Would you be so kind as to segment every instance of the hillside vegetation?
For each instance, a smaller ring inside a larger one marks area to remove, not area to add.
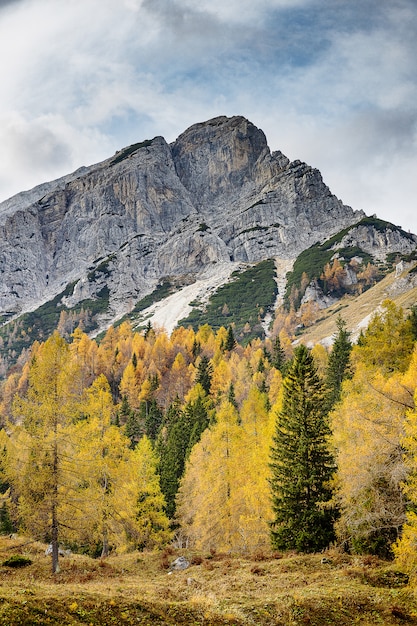
[[[417,606],[413,591],[407,584],[407,577],[390,565],[374,557],[354,557],[333,552],[324,555],[260,554],[245,558],[221,554],[169,550],[162,553],[149,553],[114,556],[98,561],[84,556],[72,555],[63,559],[61,573],[52,578],[44,545],[29,542],[23,539],[0,539],[0,553],[3,561],[12,554],[24,554],[32,561],[31,565],[18,569],[6,566],[0,567],[0,625],[9,626],[42,624],[103,625],[119,624],[136,625],[248,626],[255,624],[262,626],[331,625],[350,626],[355,623],[368,626],[382,624],[386,626],[417,623]],[[168,573],[169,564],[180,553],[188,557],[191,563],[187,570]]]

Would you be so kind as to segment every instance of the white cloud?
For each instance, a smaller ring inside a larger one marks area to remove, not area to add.
[[[415,72],[417,11],[413,0],[381,0],[376,7],[373,0],[343,0],[330,4],[321,0],[199,0],[71,0],[19,0],[0,3],[0,81],[3,89],[0,104],[0,200],[10,194],[109,156],[124,145],[162,134],[170,142],[189,125],[217,115],[244,114],[265,131],[270,146],[319,167],[334,193],[356,208],[385,213],[395,204],[395,214],[417,232],[417,225],[411,209],[416,193],[412,171],[416,166],[417,82]]]
[[[255,2],[252,0],[199,0],[198,4],[193,0],[182,0],[178,3],[189,9],[195,9],[198,5],[198,10],[213,16],[224,22],[241,23],[262,23],[268,13],[272,10],[288,9],[306,5],[313,4],[312,0],[258,0]]]

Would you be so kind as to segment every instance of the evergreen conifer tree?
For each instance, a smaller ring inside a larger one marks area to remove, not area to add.
[[[133,449],[135,448],[144,433],[144,429],[143,422],[139,413],[131,409],[128,416],[125,426],[125,434],[130,440],[130,448]]]
[[[273,342],[272,348],[271,363],[273,367],[282,372],[283,372],[285,365],[286,359],[284,350],[282,347],[279,335],[277,335]]]
[[[163,418],[162,412],[157,403],[155,399],[150,399],[152,400],[142,402],[140,412],[144,417],[146,433],[150,440],[154,442],[157,436],[161,426]]]
[[[149,319],[145,328],[144,334],[144,338],[147,339],[150,335],[154,333],[151,322]]]
[[[224,347],[225,351],[232,351],[236,344],[236,341],[234,335],[232,326],[229,326],[227,330],[227,334],[226,341]]]
[[[200,342],[195,339],[194,340],[192,347],[192,354],[194,358],[194,359],[200,354],[201,350],[201,346]]]
[[[197,367],[196,383],[200,384],[207,395],[210,393],[212,376],[213,374],[213,368],[207,355],[202,355]]]
[[[333,524],[335,517],[335,510],[321,506],[330,500],[332,494],[328,484],[335,470],[332,456],[329,450],[327,440],[330,430],[326,420],[325,389],[318,376],[311,354],[305,346],[301,345],[295,349],[293,362],[283,383],[283,397],[282,408],[277,417],[275,433],[271,453],[271,484],[274,519],[271,525],[271,539],[274,549],[294,549],[304,552],[318,551],[329,545],[334,538]]]
[[[165,420],[166,426],[162,431],[158,440],[157,449],[160,457],[159,468],[161,490],[165,498],[167,515],[172,519],[175,512],[175,499],[184,470],[186,462],[194,445],[199,441],[203,432],[209,424],[209,413],[207,399],[200,386],[197,397],[187,403],[181,411],[178,400],[169,407]]]
[[[338,331],[334,341],[332,350],[329,356],[325,382],[328,389],[328,407],[329,411],[340,399],[342,383],[344,379],[350,376],[349,366],[350,354],[352,349],[352,345],[349,338],[350,333],[346,329],[346,324],[343,319],[339,316],[336,323]]]
[[[237,409],[238,407],[236,399],[235,390],[233,382],[231,382],[229,386],[227,397],[227,399],[234,408]]]
[[[188,458],[194,445],[200,440],[202,434],[209,424],[209,417],[207,408],[207,404],[201,396],[198,396],[196,400],[186,405],[185,410],[187,414],[187,423],[191,424],[191,428],[186,453],[186,457]]]
[[[165,499],[167,516],[172,519],[175,513],[175,498],[179,487],[179,483],[184,471],[186,454],[191,428],[184,411],[181,410],[179,401],[175,400],[168,409],[165,418],[166,425],[160,435],[158,440],[157,449],[159,457],[158,472],[160,476],[160,486]]]
[[[116,425],[123,426],[127,423],[130,416],[132,412],[132,410],[129,404],[127,396],[123,394],[122,400],[118,409],[116,413],[115,420]]]

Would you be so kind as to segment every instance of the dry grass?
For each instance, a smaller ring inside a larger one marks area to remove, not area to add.
[[[172,550],[167,553],[138,553],[110,557],[104,561],[76,555],[61,558],[61,572],[54,576],[50,573],[50,558],[44,555],[45,546],[20,539],[0,538],[0,563],[13,554],[29,556],[33,564],[19,570],[0,566],[0,624],[11,626],[19,624],[118,625],[171,625],[210,626],[235,625],[284,626],[308,624],[315,626],[330,624],[345,626],[354,624],[371,625],[417,624],[417,606],[413,589],[391,564],[372,558],[351,557],[337,552],[321,555],[256,555],[246,558],[212,554],[191,554]],[[181,553],[194,562],[188,569],[170,574],[166,565]]]

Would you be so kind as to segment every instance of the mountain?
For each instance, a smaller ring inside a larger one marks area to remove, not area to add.
[[[0,205],[0,317],[5,325],[1,330],[3,357],[26,347],[35,338],[43,338],[60,320],[61,326],[82,323],[86,330],[97,332],[125,316],[137,315],[153,302],[170,296],[175,315],[168,316],[170,325],[191,311],[190,301],[203,305],[208,296],[241,272],[269,259],[277,260],[278,274],[274,276],[275,294],[277,281],[282,295],[285,274],[300,253],[343,232],[342,248],[357,248],[380,260],[391,254],[410,254],[416,248],[417,238],[392,225],[382,227],[363,222],[364,214],[345,205],[329,191],[319,171],[298,160],[292,162],[279,151],[271,153],[263,132],[243,117],[218,117],[189,128],[170,145],[161,136],[126,147],[101,163],[80,169],[72,174],[17,195]]]

